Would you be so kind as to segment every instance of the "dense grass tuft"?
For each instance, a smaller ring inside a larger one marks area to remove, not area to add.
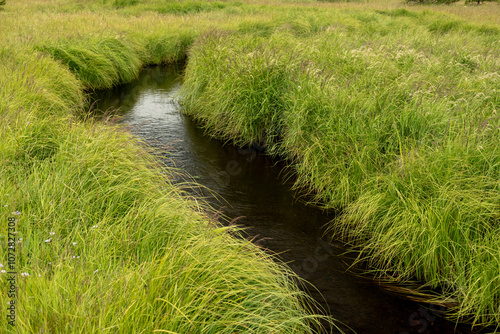
[[[146,46],[147,54],[151,56],[147,61],[147,63],[158,64],[163,64],[176,62],[184,60],[186,56],[188,47],[193,43],[195,36],[191,30],[177,33],[167,34],[163,32],[149,37]]]
[[[142,50],[132,42],[123,39],[107,37],[107,38],[92,39],[87,41],[78,40],[71,43],[66,43],[53,46],[43,46],[38,49],[46,52],[56,59],[60,60],[63,64],[67,65],[70,69],[85,86],[90,88],[97,89],[109,88],[120,83],[129,82],[137,77],[139,71],[142,66],[140,55]]]
[[[14,209],[21,212],[17,229],[20,242],[17,246],[18,272],[28,272],[30,276],[19,280],[19,288],[17,316],[25,321],[17,323],[17,330],[28,333],[42,330],[54,332],[71,332],[74,327],[86,332],[93,332],[112,327],[119,332],[165,330],[181,333],[192,331],[200,332],[229,333],[240,330],[259,332],[281,327],[285,332],[309,332],[311,326],[319,326],[316,317],[303,312],[308,302],[304,294],[295,288],[285,272],[266,255],[247,241],[230,236],[228,232],[237,233],[208,222],[189,202],[180,199],[180,193],[166,181],[161,171],[132,138],[119,130],[96,124],[76,124],[60,119],[52,121],[52,126],[62,132],[56,138],[60,149],[48,159],[31,162],[21,180],[15,176],[22,176],[6,164],[1,164],[2,176],[10,168],[13,177],[2,178],[2,203],[8,203],[8,208],[2,207],[3,215]],[[106,161],[100,157],[106,151]],[[3,318],[3,328],[8,328]],[[1,301],[8,301],[4,294]],[[0,234],[7,234],[4,228]]]

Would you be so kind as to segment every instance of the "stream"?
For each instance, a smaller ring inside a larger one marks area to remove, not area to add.
[[[437,316],[439,310],[435,307],[405,300],[384,292],[380,286],[371,280],[353,274],[347,270],[353,260],[345,254],[346,249],[341,242],[333,242],[323,235],[325,231],[324,226],[332,217],[316,208],[303,204],[298,193],[291,190],[293,177],[284,162],[277,161],[269,157],[259,148],[239,148],[205,136],[203,130],[187,117],[180,113],[180,106],[177,101],[181,82],[182,64],[165,67],[147,67],[136,81],[105,91],[97,92],[92,95],[96,112],[107,113],[113,110],[120,115],[119,122],[128,125],[133,133],[144,140],[158,152],[165,164],[180,169],[176,182],[197,182],[200,187],[189,187],[189,191],[198,197],[202,197],[227,218],[220,222],[229,221],[245,228],[246,237],[271,252],[275,253],[299,275],[312,285],[304,287],[332,316],[346,333],[397,334],[424,333],[471,333],[469,326],[456,325]]]

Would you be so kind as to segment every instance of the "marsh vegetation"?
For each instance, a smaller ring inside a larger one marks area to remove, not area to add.
[[[209,221],[204,204],[189,199],[164,176],[168,174],[136,139],[121,128],[87,119],[86,92],[132,81],[145,65],[170,63],[187,58],[183,101],[185,112],[201,123],[210,135],[243,144],[258,143],[267,147],[267,153],[286,158],[297,175],[296,188],[314,196],[313,204],[342,213],[331,224],[331,232],[352,244],[377,278],[404,285],[411,283],[432,302],[450,307],[449,318],[481,325],[500,324],[499,166],[500,52],[500,4],[433,6],[409,5],[399,1],[342,2],[290,1],[102,1],[41,0],[8,2],[0,12],[2,27],[0,34],[0,208],[4,222],[14,212],[18,218],[16,240],[16,272],[29,274],[18,277],[17,327],[9,327],[4,316],[0,321],[6,332],[152,332],[313,332],[323,317],[311,314],[311,301],[294,283],[291,272],[257,247],[232,235],[239,231]],[[0,261],[7,258],[7,223],[1,225]],[[0,302],[4,306],[10,300],[2,292]],[[4,279],[1,291],[8,290]]]

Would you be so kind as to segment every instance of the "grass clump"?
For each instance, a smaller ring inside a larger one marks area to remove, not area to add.
[[[156,64],[164,64],[177,62],[185,60],[188,47],[193,43],[195,36],[192,31],[186,31],[182,32],[168,34],[162,33],[154,35],[148,37],[145,47],[147,51],[146,52],[150,57],[147,61],[147,63]]]
[[[190,115],[203,122],[213,135],[228,136],[242,145],[255,143],[273,145],[278,139],[281,128],[282,117],[281,112],[284,108],[283,91],[287,89],[287,80],[290,75],[292,66],[286,66],[293,56],[286,57],[283,53],[278,53],[264,44],[264,40],[257,38],[245,38],[239,49],[235,50],[223,46],[240,38],[220,31],[211,31],[197,40],[190,50],[190,60],[186,74],[184,101]],[[226,59],[224,71],[213,59],[214,51],[219,59]],[[249,50],[243,57],[239,56],[238,51]],[[224,91],[230,91],[232,94],[219,95]],[[214,80],[215,75],[218,80]]]
[[[45,52],[69,67],[86,88],[98,89],[109,88],[116,84],[128,82],[136,78],[143,64],[140,57],[141,52],[138,48],[134,48],[133,42],[128,41],[117,38],[107,37],[109,38],[101,38],[85,41],[81,41],[50,46],[46,45],[38,49]]]

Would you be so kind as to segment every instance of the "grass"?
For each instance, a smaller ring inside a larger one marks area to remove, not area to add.
[[[239,236],[239,230],[221,227],[208,219],[204,205],[188,199],[168,181],[169,170],[163,170],[138,141],[119,128],[85,119],[88,108],[85,93],[133,80],[144,66],[188,59],[184,91],[185,111],[204,125],[210,134],[244,144],[255,142],[266,145],[270,153],[289,158],[298,176],[296,187],[315,196],[315,204],[342,212],[330,228],[362,251],[360,256],[379,278],[403,284],[414,281],[441,294],[438,302],[453,306],[448,316],[478,325],[499,325],[500,259],[498,240],[499,156],[497,147],[499,96],[499,4],[468,6],[458,3],[448,6],[410,6],[397,0],[356,2],[280,1],[113,1],[27,0],[7,3],[0,13],[3,28],[0,37],[0,184],[0,208],[4,222],[18,210],[16,271],[30,275],[18,276],[17,332],[145,332],[196,333],[271,332],[296,333],[313,332],[325,318],[312,313],[312,301],[293,283],[296,278],[288,269]],[[7,224],[2,224],[0,257],[7,266]],[[2,316],[2,331],[14,332]],[[8,302],[7,294],[0,294],[2,306]],[[8,291],[7,280],[2,280],[2,291]]]
[[[281,20],[244,21],[231,31],[214,29],[201,36],[189,51],[184,87],[185,112],[199,121],[211,135],[232,140],[238,144],[258,143],[267,146],[270,153],[286,157],[292,163],[298,177],[296,187],[315,195],[315,204],[343,213],[332,223],[331,230],[361,250],[360,260],[368,262],[373,273],[382,279],[402,284],[417,281],[425,287],[442,293],[433,301],[453,306],[448,315],[452,319],[471,322],[475,325],[498,325],[500,321],[500,254],[497,241],[499,204],[498,118],[497,111],[500,107],[499,82],[499,26],[478,24],[432,10],[420,11],[416,8],[367,10],[354,7],[325,11],[312,7],[296,9],[291,7],[282,10]]]
[[[15,328],[8,324],[6,317],[10,274],[2,272],[0,302],[3,306],[0,327],[3,333],[26,333],[43,332],[66,333],[110,332],[219,333],[312,333],[320,331],[320,321],[332,322],[330,318],[318,315],[313,302],[297,285],[299,279],[283,264],[243,238],[235,227],[222,227],[208,217],[209,207],[189,198],[169,182],[170,170],[164,169],[143,146],[141,142],[119,127],[84,119],[88,108],[85,92],[109,87],[133,80],[143,66],[177,61],[185,58],[187,48],[218,14],[220,23],[228,13],[212,13],[213,17],[199,17],[199,10],[184,15],[163,13],[161,6],[153,11],[134,1],[45,2],[41,1],[8,3],[3,11],[0,56],[0,215],[5,223],[0,228],[2,270],[10,271],[8,260],[8,217],[17,217],[15,240],[15,263],[17,294]],[[214,11],[224,11],[228,5],[214,5]]]
[[[212,223],[167,182],[161,171],[132,138],[121,131],[97,124],[77,124],[59,118],[50,120],[51,126],[61,132],[50,137],[59,145],[50,157],[39,153],[23,164],[2,166],[2,204],[7,203],[2,216],[12,216],[11,210],[19,210],[21,214],[17,225],[16,268],[19,273],[30,273],[28,277],[18,276],[17,322],[14,332],[97,332],[107,330],[115,332],[141,332],[166,331],[181,333],[193,331],[212,333],[241,331],[262,332],[278,329],[287,332],[311,331],[309,325],[317,326],[317,318],[303,311],[308,299],[293,284],[283,267],[272,262],[271,258],[245,240],[234,237],[239,233]],[[33,121],[33,133],[46,136],[47,124]],[[2,318],[2,326],[7,333],[11,329]],[[9,298],[2,293],[2,302],[6,305]],[[7,233],[5,228],[1,233],[5,240]],[[36,144],[46,144],[39,137]]]

